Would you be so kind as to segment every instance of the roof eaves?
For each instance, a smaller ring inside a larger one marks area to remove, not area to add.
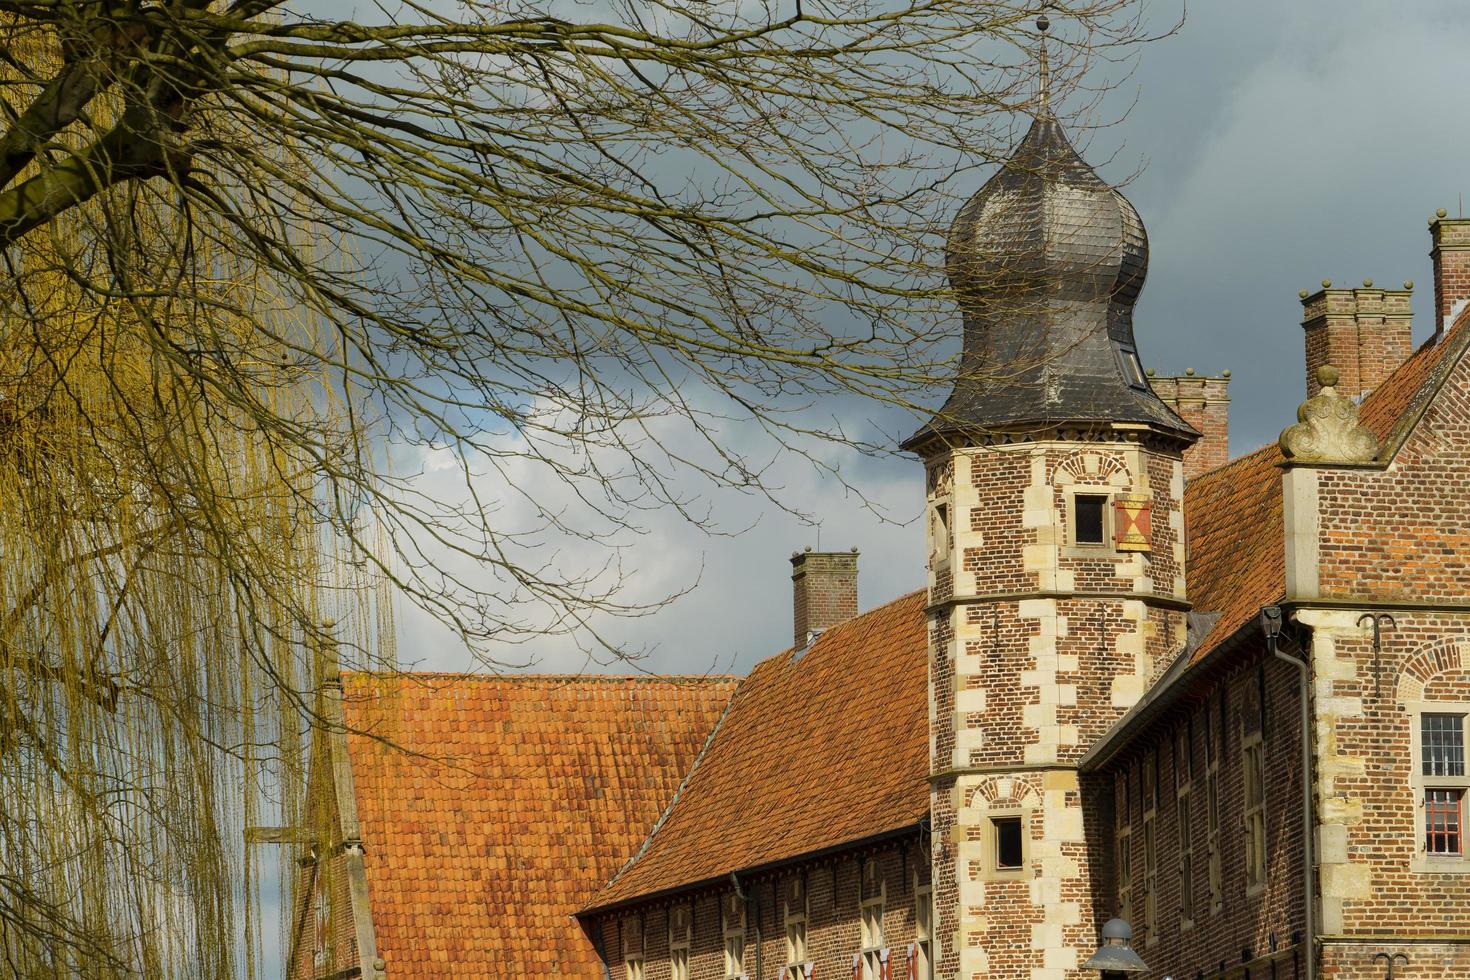
[[[859,838],[839,842],[819,849],[795,854],[759,864],[735,869],[692,882],[681,883],[653,891],[631,895],[605,904],[590,904],[577,913],[578,917],[606,913],[681,893],[686,893],[721,885],[728,881],[733,873],[737,878],[765,873],[805,862],[818,860],[841,852],[882,843],[922,832],[927,815],[918,821],[902,825]]]

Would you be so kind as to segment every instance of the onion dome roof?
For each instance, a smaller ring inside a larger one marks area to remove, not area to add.
[[[1153,394],[1139,364],[1131,319],[1148,267],[1148,241],[1139,215],[1123,195],[1100,179],[1078,154],[1053,114],[1043,109],[1009,160],[958,212],[947,243],[947,270],[965,321],[960,373],[946,405],[907,445],[929,436],[979,430],[1040,428],[1068,424],[1130,423],[1151,425],[1188,440],[1198,435]]]

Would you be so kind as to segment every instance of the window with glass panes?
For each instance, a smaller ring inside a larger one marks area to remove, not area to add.
[[[746,975],[745,964],[745,915],[744,904],[737,895],[730,893],[725,899],[723,911],[724,943],[724,974],[726,978],[742,977]]]
[[[1157,752],[1150,752],[1143,761],[1143,794],[1144,875],[1143,898],[1143,927],[1145,943],[1157,941],[1157,837],[1156,833],[1157,819],[1158,787]]]
[[[876,859],[869,859],[865,862],[862,880],[862,899],[860,911],[860,939],[862,946],[862,980],[882,980],[882,969],[884,890],[880,871]]]
[[[1180,919],[1182,924],[1191,923],[1194,917],[1194,870],[1192,808],[1192,723],[1180,730],[1176,738],[1175,755],[1176,813]]]
[[[785,885],[784,918],[786,948],[787,980],[803,980],[804,974],[802,965],[808,961],[807,940],[807,904],[805,882],[800,878],[793,878]]]
[[[916,958],[914,974],[917,980],[933,980],[932,938],[933,924],[933,911],[932,890],[928,888],[918,888],[915,893],[915,929],[916,935],[915,946]]]
[[[1265,780],[1264,747],[1260,733],[1253,733],[1243,738],[1242,757],[1246,885],[1248,889],[1264,888],[1266,873]]]
[[[1223,910],[1223,883],[1220,832],[1220,791],[1219,780],[1220,760],[1224,752],[1226,732],[1223,693],[1219,698],[1206,703],[1205,725],[1206,773],[1205,777],[1206,797],[1207,863],[1211,913],[1216,914]]]
[[[1419,716],[1419,769],[1422,797],[1422,848],[1428,856],[1462,857],[1464,853],[1464,808],[1466,789],[1470,782],[1466,777],[1466,727],[1464,714],[1426,711]]]
[[[1131,836],[1131,820],[1128,773],[1126,769],[1115,774],[1115,858],[1114,867],[1116,879],[1116,916],[1128,922],[1132,920],[1131,896],[1132,892]]]
[[[692,909],[687,905],[678,905],[671,908],[669,915],[669,940],[671,980],[689,980],[689,955],[692,933]]]

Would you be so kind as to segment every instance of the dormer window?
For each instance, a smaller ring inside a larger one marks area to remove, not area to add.
[[[1114,350],[1119,369],[1126,383],[1131,387],[1138,390],[1147,391],[1149,387],[1138,356],[1134,348],[1114,342]]]

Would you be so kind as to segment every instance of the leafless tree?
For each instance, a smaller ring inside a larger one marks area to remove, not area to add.
[[[860,438],[829,406],[911,405],[950,371],[944,339],[953,331],[936,247],[971,174],[1004,154],[1035,97],[1036,5],[1012,0],[828,0],[401,3],[360,24],[269,0],[0,0],[0,318],[0,584],[0,955],[16,975],[230,974],[239,960],[240,830],[269,796],[288,822],[299,807],[302,731],[316,719],[319,682],[341,665],[391,667],[377,586],[435,613],[494,665],[504,644],[566,631],[598,644],[593,613],[639,614],[649,608],[620,594],[617,537],[651,508],[673,508],[702,525],[701,489],[727,488],[781,498],[762,478],[772,456]],[[1124,60],[1143,33],[1135,0],[1053,4],[1052,90],[1086,103],[1094,60]],[[416,472],[428,453],[459,467],[471,505],[449,505],[425,492]],[[547,546],[566,533],[613,541],[608,566],[566,567]],[[767,450],[736,453],[725,436],[735,426],[763,433]],[[474,575],[450,572],[444,554],[474,561]]]

